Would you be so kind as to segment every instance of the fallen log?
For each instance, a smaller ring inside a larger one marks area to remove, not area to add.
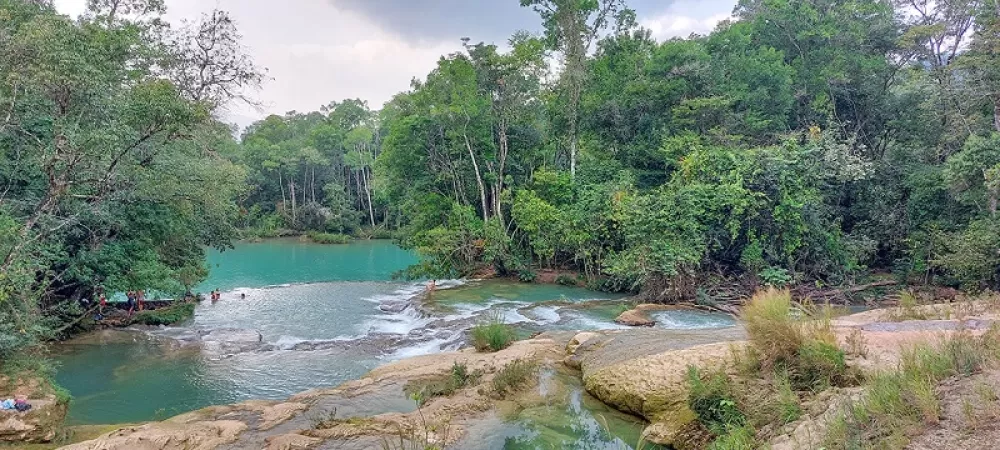
[[[802,296],[814,298],[830,298],[839,297],[848,294],[855,293],[878,287],[893,286],[898,284],[898,282],[894,280],[885,280],[856,286],[848,288],[834,290],[809,292]]]

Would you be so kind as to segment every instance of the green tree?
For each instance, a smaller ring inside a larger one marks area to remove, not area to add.
[[[577,166],[579,112],[582,93],[587,79],[586,61],[588,53],[604,29],[613,28],[617,33],[634,26],[635,18],[634,12],[628,8],[623,0],[521,0],[522,7],[530,7],[541,16],[546,30],[546,38],[550,48],[557,50],[562,54],[563,67],[561,77],[564,91],[567,101],[567,138],[570,156],[570,173],[575,177]]]

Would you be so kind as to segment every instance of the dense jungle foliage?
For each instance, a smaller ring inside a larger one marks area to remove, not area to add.
[[[645,290],[658,298],[690,297],[706,279],[736,278],[778,284],[800,281],[839,284],[876,269],[904,278],[981,288],[997,285],[1000,226],[995,217],[1000,186],[1000,7],[995,0],[897,1],[871,0],[745,0],[710,35],[656,42],[621,0],[522,0],[522,5],[540,12],[545,35],[516,34],[504,45],[464,43],[464,51],[441,57],[436,69],[376,112],[357,99],[334,103],[317,112],[270,117],[247,130],[238,162],[249,169],[254,187],[246,205],[252,227],[354,232],[363,227],[397,230],[401,242],[426,257],[409,275],[447,277],[493,271],[526,277],[540,268],[574,269],[606,289]]]
[[[237,201],[246,192],[246,170],[230,160],[239,147],[231,129],[214,118],[218,108],[261,80],[263,75],[241,51],[235,26],[226,13],[217,10],[184,27],[171,29],[162,19],[163,0],[89,0],[89,12],[77,20],[60,15],[45,1],[0,0],[0,365],[12,355],[39,348],[41,342],[60,335],[83,311],[98,289],[110,293],[141,289],[181,294],[208,274],[204,263],[205,247],[226,247],[236,235]]]
[[[163,22],[163,0],[90,0],[90,12],[75,20],[57,14],[45,1],[0,0],[0,357],[52,337],[96,289],[182,291],[205,277],[204,248],[227,246],[232,239],[308,233],[392,237],[424,256],[406,275],[442,278],[493,272],[529,280],[541,269],[577,270],[596,288],[644,292],[657,300],[692,298],[698,287],[725,279],[777,285],[804,282],[832,285],[852,282],[872,271],[891,272],[902,280],[948,284],[973,289],[997,287],[1000,273],[1000,219],[995,218],[1000,194],[1000,4],[995,0],[739,0],[732,17],[707,35],[657,42],[623,0],[519,0],[539,14],[545,33],[518,32],[499,45],[464,39],[462,51],[440,57],[436,68],[378,110],[360,100],[333,101],[318,111],[267,117],[236,138],[218,119],[219,110],[265,78],[240,47],[238,31],[223,11],[178,29]]]

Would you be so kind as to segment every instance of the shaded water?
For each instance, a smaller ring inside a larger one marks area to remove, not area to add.
[[[364,242],[343,246],[320,246],[287,239],[256,244],[239,244],[235,250],[208,256],[213,272],[203,289],[224,289],[222,302],[200,304],[192,322],[178,327],[90,335],[58,347],[54,354],[62,365],[57,378],[74,396],[69,418],[71,424],[128,423],[159,419],[211,405],[234,403],[250,399],[283,399],[308,389],[333,386],[360,377],[377,366],[396,359],[457,348],[463,344],[468,327],[495,311],[526,332],[547,329],[609,329],[619,327],[612,321],[622,308],[620,297],[578,288],[499,281],[469,282],[441,281],[439,290],[419,308],[409,303],[424,287],[422,283],[391,282],[390,275],[416,260],[413,255],[387,242]],[[578,387],[561,388],[537,417],[528,410],[496,419],[501,426],[483,432],[515,438],[502,448],[520,449],[578,429],[587,440],[593,440],[595,414],[604,406],[584,395]],[[728,327],[724,316],[664,315],[664,327]],[[614,421],[635,425],[634,419],[612,414]],[[607,436],[622,435],[620,429]]]
[[[586,393],[578,376],[564,371],[547,370],[541,373],[537,396],[534,400],[520,399],[515,406],[505,405],[500,408],[496,416],[473,425],[456,448],[472,450],[548,450],[552,449],[627,450],[639,448],[650,450],[660,448],[641,443],[642,422],[634,417],[616,411]]]

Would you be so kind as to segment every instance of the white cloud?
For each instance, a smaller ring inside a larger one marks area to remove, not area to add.
[[[664,11],[647,19],[640,20],[641,25],[651,30],[655,39],[662,40],[678,37],[688,37],[691,33],[707,34],[713,30],[719,22],[731,18],[731,13],[736,0],[719,0],[711,1],[681,0],[673,3]]]
[[[324,0],[297,0],[293,2],[279,2],[268,0],[218,0],[210,3],[202,0],[167,0],[168,19],[175,23],[185,19],[195,19],[214,6],[230,11],[244,36],[244,44],[259,65],[267,68],[270,79],[256,96],[264,106],[264,111],[253,111],[235,104],[228,115],[245,126],[248,118],[258,118],[267,114],[282,114],[291,110],[312,111],[330,102],[351,98],[366,100],[374,108],[378,108],[398,92],[407,90],[413,77],[423,77],[434,68],[440,56],[461,49],[461,42],[406,41],[397,34],[383,29],[360,14],[341,9]],[[84,10],[86,0],[54,0],[60,12],[76,15]]]

